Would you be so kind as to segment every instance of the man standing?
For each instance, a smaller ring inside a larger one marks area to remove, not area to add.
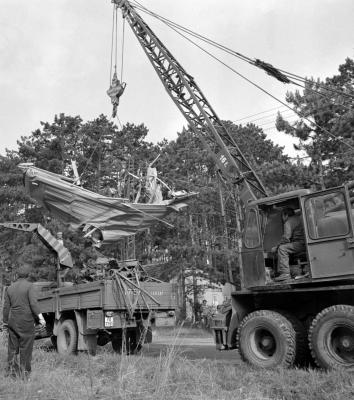
[[[209,308],[207,304],[207,300],[204,299],[202,302],[201,309],[201,320],[205,328],[206,327],[208,326]]]
[[[8,287],[6,291],[3,312],[3,321],[4,325],[8,330],[8,374],[14,377],[19,375],[24,378],[28,377],[31,371],[31,363],[34,339],[35,335],[35,322],[39,321],[42,326],[45,326],[45,320],[40,312],[33,285],[28,279],[31,268],[30,264],[25,264],[17,270],[17,281]],[[17,356],[19,354],[20,362],[18,365]]]
[[[273,280],[277,281],[277,282],[290,280],[291,278],[290,274],[289,259],[289,254],[296,254],[304,252],[306,248],[305,247],[304,231],[302,222],[300,216],[296,216],[294,210],[291,208],[286,208],[282,210],[281,215],[283,223],[283,235],[279,244],[273,251],[277,251],[278,259],[278,270],[279,276]]]

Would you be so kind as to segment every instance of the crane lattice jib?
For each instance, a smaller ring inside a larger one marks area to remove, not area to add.
[[[0,227],[1,227],[28,232],[36,233],[42,242],[48,249],[57,254],[58,259],[60,264],[65,268],[73,268],[73,263],[71,255],[67,248],[65,247],[61,241],[56,238],[46,229],[40,224],[34,223],[23,223],[6,222],[0,223]]]
[[[133,6],[126,0],[112,0],[122,10],[123,16],[129,24],[142,47],[170,96],[187,120],[190,126],[199,137],[219,168],[226,181],[239,185],[241,198],[246,202],[252,199],[257,199],[267,196],[266,190],[258,177],[247,161],[232,137],[226,129],[196,83],[193,77],[189,75],[138,14]]]

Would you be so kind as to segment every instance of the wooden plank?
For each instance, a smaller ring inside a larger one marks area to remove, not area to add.
[[[301,292],[310,292],[333,291],[339,291],[354,290],[354,285],[352,284],[336,286],[332,285],[331,286],[315,285],[310,280],[309,285],[298,285],[298,286],[286,284],[269,285],[261,287],[255,287],[251,289],[237,292],[232,292],[232,295],[238,296],[239,295],[244,295],[264,293],[273,293],[288,292],[292,293]]]
[[[54,296],[50,296],[50,297],[43,298],[39,298],[38,301],[41,312],[42,313],[46,313],[55,312],[55,309],[56,301]]]
[[[98,289],[94,291],[91,291],[80,294],[80,308],[82,309],[95,308],[100,308],[102,307],[101,298],[101,288]]]
[[[156,282],[141,282],[140,284],[142,289],[149,293],[158,303],[154,302],[153,299],[146,295],[141,295],[139,296],[136,308],[142,310],[155,309],[153,310],[162,309],[174,309],[177,305],[177,293],[175,284]],[[104,300],[103,305],[104,309],[125,309],[126,307],[123,295],[114,282],[110,280],[105,282]],[[132,301],[137,294],[138,290],[132,287],[125,295],[130,297]]]
[[[128,296],[132,302],[140,291],[134,286],[126,285],[126,293],[123,294],[121,289],[111,280],[106,280],[52,289],[40,292],[38,298],[42,312],[56,312],[56,302],[58,301],[58,307],[59,311],[86,309],[97,309],[102,308],[106,310],[126,310],[126,303],[123,296]],[[176,284],[156,282],[140,282],[141,288],[151,295],[149,296],[140,292],[137,303],[136,309],[140,309],[145,311],[150,309],[157,310],[162,310],[175,309],[177,305],[177,293]]]

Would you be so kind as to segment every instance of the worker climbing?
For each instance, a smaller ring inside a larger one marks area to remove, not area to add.
[[[127,84],[123,82],[121,83],[117,76],[116,72],[114,72],[112,82],[110,87],[107,91],[108,96],[111,98],[112,106],[113,104],[112,118],[115,118],[117,114],[117,108],[119,104],[119,100],[125,89],[126,85]]]
[[[124,52],[124,18],[123,21],[122,44],[122,53],[121,64],[120,79],[118,78],[117,71],[118,35],[118,27],[117,8],[114,4],[113,9],[113,15],[112,38],[111,50],[110,81],[110,86],[107,92],[108,96],[111,98],[111,102],[113,106],[112,117],[113,118],[117,117],[117,110],[119,103],[120,98],[125,90],[126,83],[122,81],[123,70]],[[113,76],[112,78],[112,73],[114,70]]]

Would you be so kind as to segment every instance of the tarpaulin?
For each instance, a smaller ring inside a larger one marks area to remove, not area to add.
[[[75,229],[84,228],[97,228],[101,233],[103,242],[113,242],[123,237],[132,235],[167,216],[170,212],[179,210],[187,205],[186,200],[197,193],[186,193],[170,200],[166,200],[161,204],[130,203],[120,198],[107,197],[85,189],[76,185],[67,177],[24,164],[19,167],[25,170],[25,187],[28,194],[55,217]]]

